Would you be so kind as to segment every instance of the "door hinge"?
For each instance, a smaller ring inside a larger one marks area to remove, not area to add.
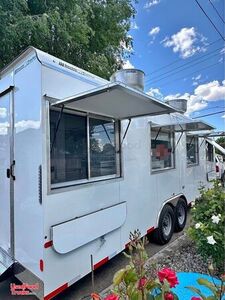
[[[9,166],[11,167],[6,170],[6,174],[7,178],[13,177],[12,178],[14,181],[16,179],[14,173],[15,160],[13,160],[12,164]]]

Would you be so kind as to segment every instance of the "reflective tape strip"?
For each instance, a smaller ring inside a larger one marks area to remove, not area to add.
[[[55,290],[51,292],[51,293],[44,297],[44,300],[49,300],[51,299],[63,291],[67,288],[68,288],[68,284],[67,283],[61,286]]]
[[[103,265],[107,262],[108,262],[109,258],[107,257],[103,259],[94,265],[94,270],[95,270]]]

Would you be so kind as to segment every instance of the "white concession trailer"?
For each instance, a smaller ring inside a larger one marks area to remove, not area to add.
[[[39,284],[39,289],[35,291],[38,298],[47,300],[52,298],[90,272],[96,269],[125,248],[128,242],[130,232],[138,228],[143,236],[154,231],[155,239],[162,244],[168,242],[175,230],[179,231],[185,228],[187,205],[198,196],[199,185],[208,185],[210,180],[216,176],[213,148],[206,148],[206,138],[198,136],[197,132],[214,128],[203,122],[186,117],[171,106],[153,98],[141,91],[120,82],[110,82],[105,80],[34,48],[30,47],[0,72],[0,271],[2,280],[11,270],[22,283]]]

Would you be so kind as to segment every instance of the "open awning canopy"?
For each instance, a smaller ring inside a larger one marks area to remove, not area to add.
[[[168,114],[177,111],[170,106],[159,101],[142,92],[135,89],[129,87],[121,83],[116,82],[114,83],[110,83],[70,97],[61,100],[57,100],[46,95],[46,96],[50,101],[52,107],[62,107],[72,109],[79,111],[86,112],[109,117],[120,120],[133,118],[142,116],[146,116],[164,114]]]
[[[165,124],[161,125],[157,124],[152,124],[152,128],[159,128],[164,129],[175,132],[189,132],[205,130],[210,130],[214,129],[214,127],[202,121],[198,120],[191,120],[191,119],[184,122],[180,122],[175,124],[169,123],[171,124]]]
[[[207,138],[206,141],[212,145],[224,155],[225,155],[225,149],[213,140]]]

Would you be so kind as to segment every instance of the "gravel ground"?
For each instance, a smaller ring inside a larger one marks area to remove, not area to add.
[[[163,256],[159,256],[158,258],[151,260],[147,266],[150,274],[151,272],[151,266],[153,263],[153,269],[155,264],[157,265],[157,269],[161,269],[165,267],[171,268],[177,272],[190,272],[207,273],[207,262],[203,260],[201,256],[198,254],[196,249],[193,243],[186,238],[188,240],[186,240],[184,245],[180,246],[180,248],[176,249],[171,248],[165,251]]]

